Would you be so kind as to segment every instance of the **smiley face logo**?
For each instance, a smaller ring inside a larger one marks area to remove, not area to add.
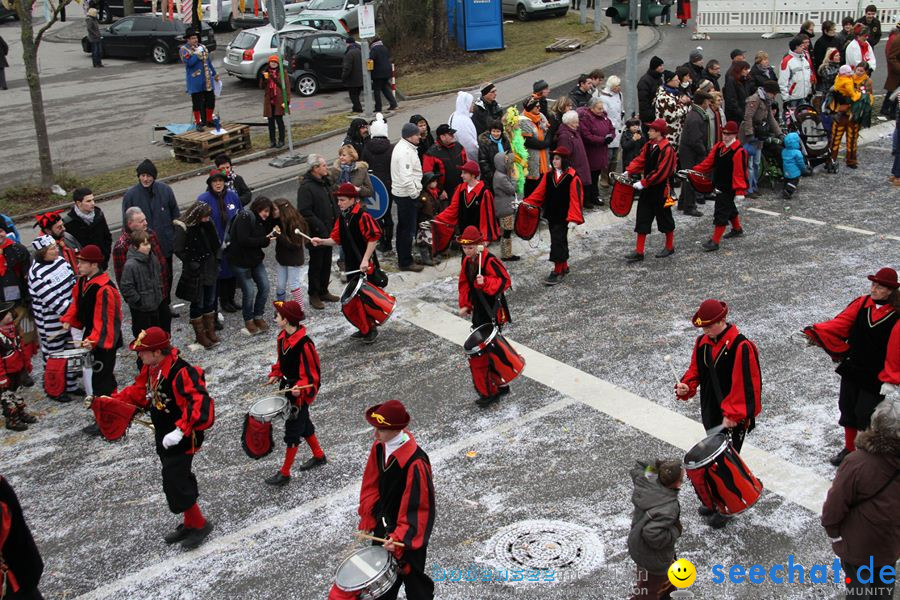
[[[692,585],[696,578],[697,572],[693,564],[687,560],[682,558],[672,563],[667,572],[669,580],[676,588],[686,588]]]

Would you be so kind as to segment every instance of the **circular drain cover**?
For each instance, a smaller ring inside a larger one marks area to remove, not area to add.
[[[561,521],[537,520],[527,520],[503,528],[489,541],[488,548],[493,547],[495,561],[501,569],[522,569],[555,570],[557,581],[567,575],[579,577],[601,565],[604,558],[602,542],[591,529],[578,525]]]

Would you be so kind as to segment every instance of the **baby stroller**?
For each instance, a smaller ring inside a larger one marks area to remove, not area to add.
[[[781,154],[783,147],[783,143],[779,138],[771,137],[764,141],[762,149],[762,157],[759,177],[760,187],[764,178],[772,189],[775,189],[776,185],[783,179],[783,168]]]
[[[836,173],[836,165],[831,156],[829,135],[822,121],[818,111],[810,104],[803,103],[785,110],[785,122],[786,132],[796,131],[801,139],[803,152],[811,172],[817,166],[825,164],[825,172]]]

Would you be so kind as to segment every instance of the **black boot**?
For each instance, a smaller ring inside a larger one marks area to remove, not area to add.
[[[38,419],[33,415],[29,414],[26,410],[24,401],[16,401],[16,407],[19,417],[24,423],[28,424],[32,424],[37,423]]]
[[[5,425],[7,429],[15,431],[24,431],[28,429],[28,425],[23,421],[21,420],[15,405],[9,402],[3,401],[3,415],[5,419]]]
[[[183,541],[187,536],[189,534],[190,530],[184,527],[183,523],[177,526],[174,530],[168,533],[164,536],[164,540],[166,544],[172,544]]]
[[[282,487],[288,484],[291,480],[291,476],[286,476],[282,474],[280,470],[273,475],[265,479],[266,484],[278,487]]]
[[[327,460],[325,456],[323,456],[320,458],[313,457],[308,460],[299,466],[299,471],[307,471],[316,467],[326,464]]]
[[[181,544],[182,548],[186,550],[192,550],[200,546],[205,540],[214,528],[213,521],[207,520],[203,528],[199,529],[187,529],[188,532]]]

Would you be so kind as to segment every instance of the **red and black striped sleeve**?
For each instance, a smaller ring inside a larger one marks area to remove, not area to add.
[[[482,234],[487,242],[492,242],[500,238],[501,233],[500,228],[495,215],[493,193],[486,188],[482,195],[480,216],[481,216],[480,230]]]
[[[677,164],[677,156],[674,149],[670,143],[659,144],[660,152],[659,159],[655,170],[649,174],[645,175],[643,181],[645,187],[664,184],[674,172]]]
[[[725,417],[740,423],[758,415],[761,410],[761,378],[758,352],[754,344],[748,340],[744,340],[737,346],[734,367],[732,373],[732,383],[730,391],[722,402],[722,412]]]
[[[492,296],[507,291],[511,286],[511,279],[507,270],[501,261],[490,253],[484,259],[482,272],[484,279],[484,284],[481,289],[487,294]]]
[[[458,290],[459,294],[458,301],[460,308],[471,308],[473,305],[471,301],[471,291],[468,279],[466,276],[466,269],[468,258],[463,255],[458,283]]]
[[[312,403],[320,387],[321,377],[321,369],[319,356],[314,343],[308,336],[302,342],[298,373],[297,385],[312,385],[313,387],[302,390],[299,397],[308,404]]]
[[[173,388],[175,400],[182,412],[182,418],[175,424],[185,435],[189,435],[192,431],[208,429],[214,423],[214,412],[213,401],[206,388],[203,371],[196,367],[189,365],[180,370],[175,377]]]
[[[149,367],[143,366],[140,371],[133,384],[126,387],[120,390],[113,395],[114,399],[137,406],[140,408],[146,408],[149,403],[147,396],[147,375]]]
[[[569,188],[569,207],[567,215],[567,221],[571,223],[580,224],[584,224],[583,211],[583,183],[577,175],[573,175],[573,180]]]
[[[371,448],[363,476],[360,494],[360,501],[358,512],[360,519],[358,527],[359,531],[371,531],[375,529],[376,525],[376,521],[374,515],[374,508],[379,499],[377,454],[376,450],[378,442],[375,442]]]
[[[404,543],[404,548],[397,547],[394,551],[395,556],[401,558],[405,550],[419,550],[428,544],[435,519],[435,499],[431,467],[427,462],[421,459],[417,459],[408,467],[406,486],[398,513],[397,526],[390,534],[391,539]]]
[[[859,312],[865,305],[868,296],[861,296],[853,301],[840,313],[833,319],[812,325],[804,331],[814,342],[821,347],[833,358],[837,358],[846,354],[849,350],[848,340],[851,330]]]
[[[335,222],[331,232],[330,237],[335,243],[339,245],[341,244],[340,227],[340,217]]]
[[[78,304],[80,300],[81,281],[76,281],[76,283],[72,289],[72,300],[64,313],[60,319],[61,323],[67,323],[72,327],[80,329],[84,326],[77,318],[78,308]]]
[[[382,234],[381,228],[372,216],[367,212],[361,209],[361,215],[359,221],[359,226],[364,239],[368,242],[376,242],[381,238]]]
[[[118,291],[112,284],[101,286],[97,293],[94,311],[92,332],[88,338],[96,348],[108,350],[113,349],[121,332],[122,315],[121,310],[121,298]]]

